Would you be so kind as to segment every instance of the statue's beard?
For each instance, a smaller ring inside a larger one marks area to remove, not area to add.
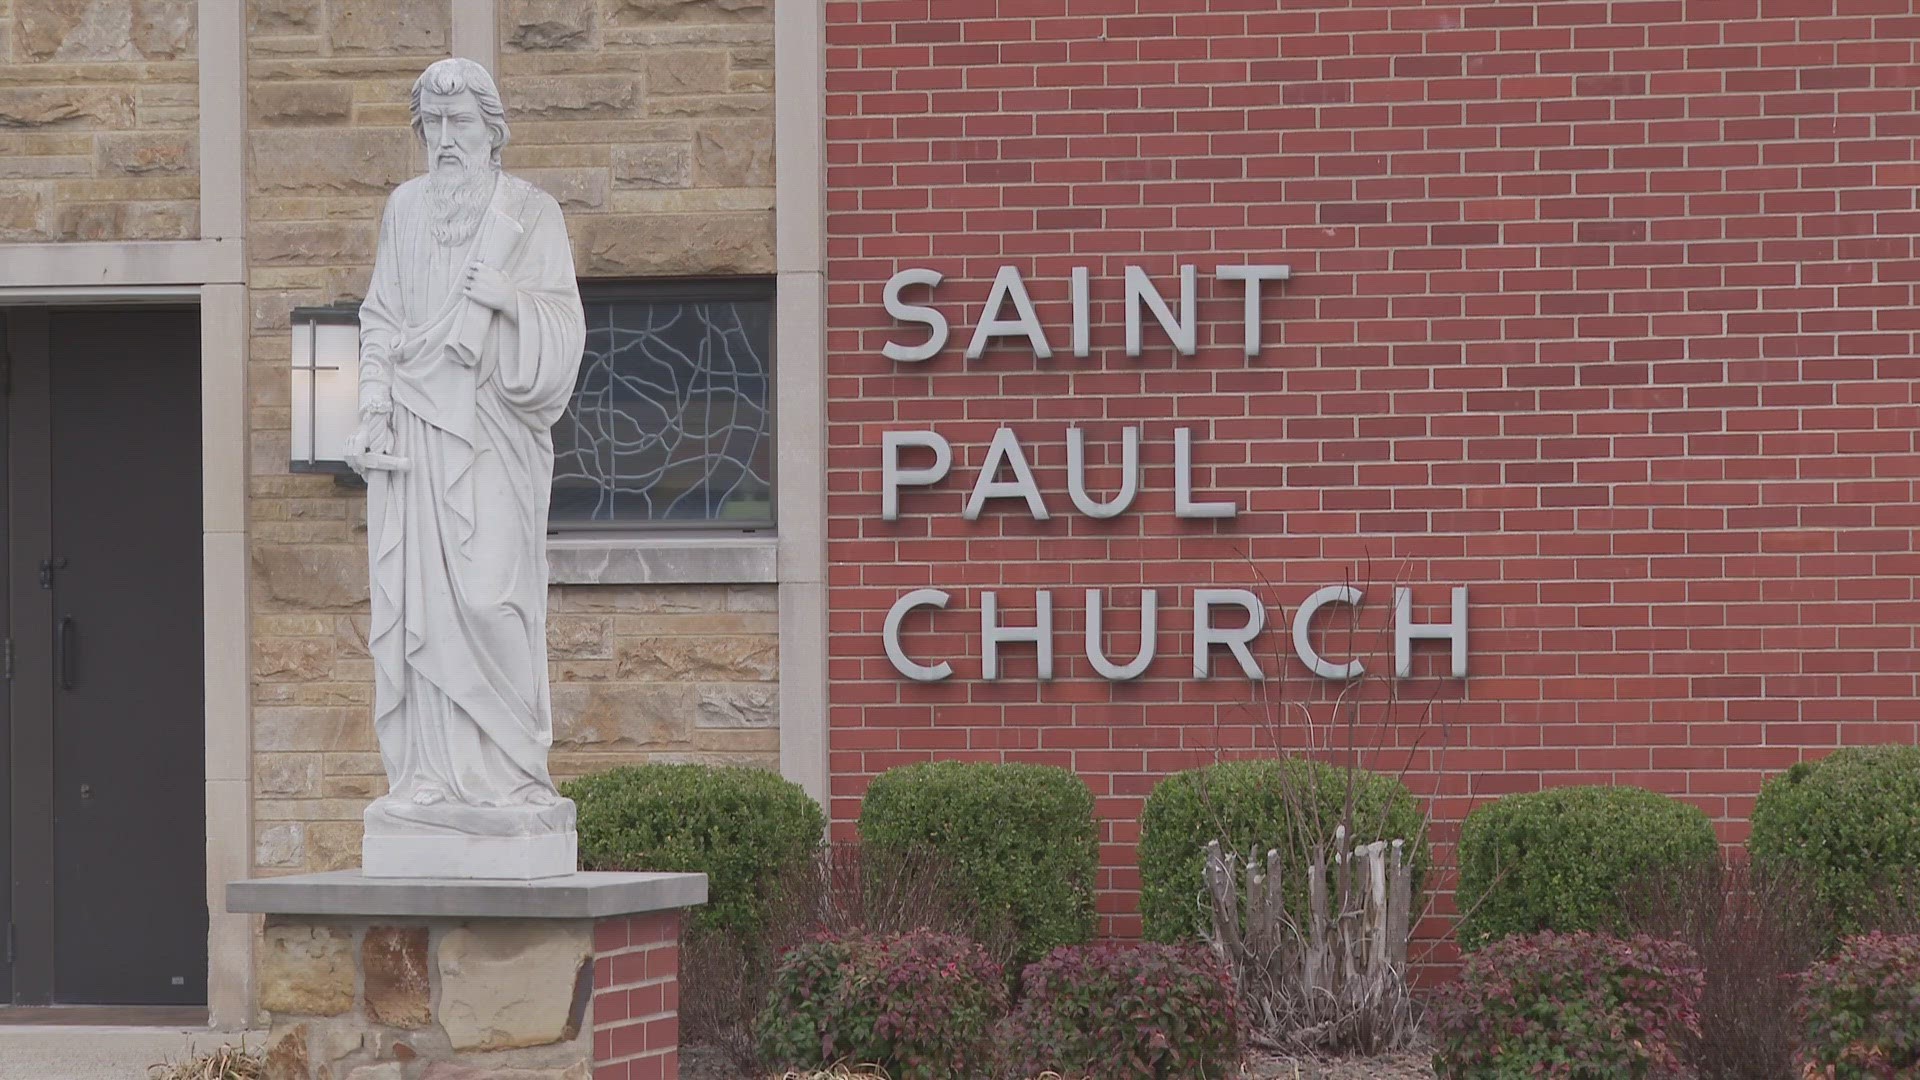
[[[458,164],[444,163],[435,165],[428,177],[427,194],[433,212],[432,235],[439,244],[450,247],[465,244],[472,239],[490,202],[497,172],[491,162],[484,159],[478,162]]]

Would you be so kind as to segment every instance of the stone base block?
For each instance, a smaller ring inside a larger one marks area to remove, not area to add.
[[[526,881],[572,875],[577,867],[576,805],[563,798],[550,804],[491,807],[475,807],[447,801],[423,805],[390,796],[373,801],[364,812],[362,872],[368,878],[413,878]]]
[[[577,866],[577,833],[570,832],[535,836],[365,835],[362,847],[362,873],[369,878],[417,878],[527,881],[573,875]]]
[[[229,910],[267,913],[260,959],[261,1008],[271,1016],[264,1076],[277,1080],[670,1080],[677,1076],[677,948],[681,909],[705,901],[703,874],[584,874],[522,882],[370,878],[354,871],[232,883],[227,894]]]

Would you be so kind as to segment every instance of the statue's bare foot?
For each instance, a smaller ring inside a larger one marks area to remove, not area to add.
[[[559,795],[555,792],[544,790],[539,790],[528,796],[526,801],[530,805],[543,807],[557,805],[560,801]]]
[[[437,804],[444,801],[447,797],[446,792],[437,786],[427,785],[417,789],[413,795],[411,800],[415,805],[426,806]]]

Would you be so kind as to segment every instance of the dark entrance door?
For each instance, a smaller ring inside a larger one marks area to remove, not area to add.
[[[3,313],[11,385],[6,400],[6,604],[14,665],[7,685],[6,840],[9,999],[16,1004],[198,1004],[206,1002],[206,954],[199,328],[194,309],[10,309]]]

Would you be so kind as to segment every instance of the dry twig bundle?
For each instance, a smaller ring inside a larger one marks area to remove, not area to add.
[[[1362,768],[1374,770],[1403,784],[1412,772],[1442,776],[1450,729],[1440,713],[1458,684],[1436,677],[1418,699],[1402,696],[1415,685],[1406,678],[1383,676],[1394,651],[1390,624],[1368,625],[1356,600],[1375,585],[1370,559],[1347,586],[1354,599],[1325,631],[1326,652],[1367,660],[1343,680],[1312,680],[1299,695],[1285,657],[1275,656],[1278,680],[1255,682],[1254,708],[1266,717],[1266,741],[1278,756],[1327,763],[1338,770],[1327,777],[1314,770],[1277,774],[1288,825],[1285,849],[1239,854],[1210,843],[1205,868],[1210,943],[1233,971],[1253,1027],[1252,1042],[1283,1053],[1355,1051],[1374,1054],[1406,1048],[1418,1036],[1419,1014],[1409,988],[1409,945],[1428,901],[1416,888],[1432,822],[1432,805],[1423,807],[1411,836],[1389,832],[1386,810],[1364,811],[1358,796]],[[1305,864],[1306,883],[1282,881],[1282,868]],[[1257,560],[1248,559],[1254,577],[1272,589]],[[1357,845],[1352,838],[1366,834],[1383,839]]]
[[[1316,846],[1308,866],[1305,911],[1290,911],[1284,894],[1280,853],[1270,849],[1263,859],[1224,852],[1216,840],[1208,845],[1205,873],[1211,907],[1209,943],[1234,974],[1242,1000],[1252,1013],[1255,1040],[1280,1051],[1356,1047],[1375,1052],[1407,1045],[1417,1030],[1407,979],[1413,869],[1400,839],[1348,847],[1345,826],[1338,826],[1331,844]]]
[[[244,1044],[239,1047],[224,1045],[218,1049],[181,1062],[163,1062],[149,1066],[149,1080],[256,1080],[262,1075],[263,1061],[259,1051],[247,1049]]]

